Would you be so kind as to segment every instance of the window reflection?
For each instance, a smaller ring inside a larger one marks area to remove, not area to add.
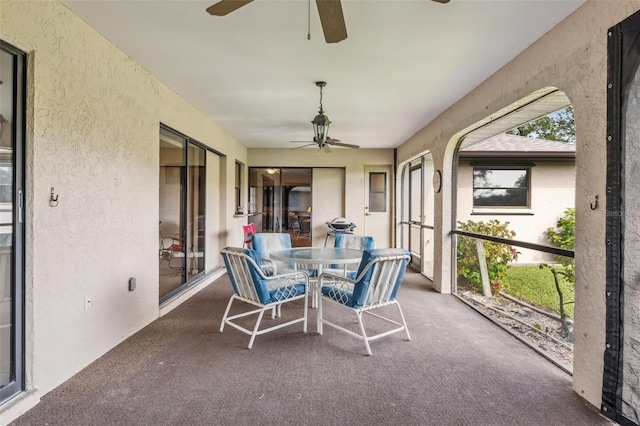
[[[473,203],[474,207],[527,207],[529,198],[529,169],[500,169],[474,168],[473,173]]]
[[[290,234],[294,246],[311,246],[312,200],[312,168],[300,168],[250,167],[249,172],[249,223],[254,223],[258,232],[282,232]]]

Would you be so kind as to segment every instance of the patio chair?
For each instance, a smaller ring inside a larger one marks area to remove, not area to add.
[[[225,324],[235,328],[251,337],[247,348],[251,349],[256,336],[301,322],[303,323],[303,333],[307,332],[307,318],[309,278],[305,272],[296,272],[266,277],[258,264],[259,258],[254,250],[241,248],[227,247],[221,251],[222,256],[235,293],[231,296],[221,322],[220,332],[223,332]],[[260,330],[260,325],[265,311],[272,310],[272,319],[276,314],[276,310],[281,315],[281,306],[286,303],[295,301],[304,298],[304,308],[303,315],[287,322],[274,325]],[[259,308],[229,316],[230,309],[236,299]],[[255,314],[259,315],[252,330],[247,329],[234,320]]]
[[[362,251],[375,249],[375,239],[371,236],[361,236],[350,234],[335,234],[334,247],[339,248],[346,248],[360,250]],[[327,272],[345,276],[351,279],[355,279],[357,272],[357,265],[331,265],[331,266],[323,269],[323,272]]]
[[[299,236],[303,236],[310,237],[311,233],[311,220],[307,218],[299,221],[300,225],[300,229]]]
[[[313,268],[299,268],[293,263],[275,261],[270,258],[270,253],[274,251],[288,249],[292,249],[291,236],[287,233],[256,233],[253,238],[253,248],[258,254],[263,272],[267,275],[273,275],[292,272],[298,270],[306,271],[312,277],[315,273]]]
[[[185,265],[185,260],[184,247],[182,243],[182,239],[178,233],[170,237],[163,237],[161,232],[160,234],[160,264],[165,260],[167,261],[167,265],[172,269],[184,269]],[[178,259],[179,261],[178,265],[172,264],[172,259]]]
[[[321,291],[318,310],[318,334],[323,335],[323,323],[364,341],[368,355],[372,355],[369,342],[391,334],[404,331],[407,340],[411,339],[400,305],[396,299],[410,256],[409,251],[402,249],[376,249],[364,251],[356,279],[351,279],[335,274],[323,272],[320,276],[318,284]],[[354,313],[357,316],[360,334],[327,320],[323,316],[323,304],[327,302]],[[394,328],[371,336],[367,334],[363,320],[364,313],[394,325]],[[399,322],[385,316],[372,312],[376,309],[392,305],[397,308],[399,315]]]

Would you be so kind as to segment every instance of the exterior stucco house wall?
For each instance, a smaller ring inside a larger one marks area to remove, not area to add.
[[[543,245],[551,245],[545,234],[546,228],[555,226],[557,219],[563,216],[566,208],[575,207],[575,144],[550,141],[504,134],[500,134],[460,150],[457,172],[457,222],[498,220],[503,223],[508,222],[511,230],[515,231],[514,239]],[[500,185],[500,173],[526,177],[523,183],[519,205],[504,200],[496,202],[504,205],[483,205],[479,196],[483,191],[493,193],[499,192],[503,194],[510,189],[492,190],[478,189],[480,172],[498,175],[490,185]],[[517,263],[536,263],[553,261],[553,255],[517,247],[519,253]]]

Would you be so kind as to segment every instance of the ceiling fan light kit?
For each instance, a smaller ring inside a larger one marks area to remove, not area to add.
[[[290,141],[293,143],[308,143],[308,145],[316,145],[327,153],[331,152],[330,145],[338,146],[348,148],[359,148],[358,145],[343,143],[339,140],[328,137],[328,132],[331,122],[328,117],[324,112],[322,104],[322,88],[328,84],[323,81],[319,81],[314,84],[320,88],[320,99],[319,112],[311,122],[313,126],[314,134],[313,141]],[[298,148],[303,148],[303,146]]]
[[[314,134],[314,141],[318,143],[321,148],[324,145],[327,139],[328,130],[331,123],[327,115],[324,114],[322,103],[322,88],[326,86],[327,82],[320,81],[315,83],[320,89],[320,95],[319,112],[311,122],[313,126]]]

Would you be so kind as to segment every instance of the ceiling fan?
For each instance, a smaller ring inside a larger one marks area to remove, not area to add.
[[[347,34],[341,2],[340,0],[316,0],[319,15],[326,43],[337,43],[347,38]],[[221,16],[226,15],[253,1],[254,0],[222,0],[205,9],[210,15]],[[431,0],[440,3],[447,3],[451,0]]]
[[[319,144],[314,136],[313,141],[291,141],[291,143],[306,143],[307,145],[300,146],[292,149],[297,149],[307,147],[305,146],[317,145],[327,153],[331,152],[330,146],[339,146],[349,148],[353,148],[357,149],[360,146],[351,144],[343,143],[340,140],[327,137],[323,144]]]
[[[314,129],[314,136],[313,141],[290,141],[293,143],[307,143],[307,145],[293,149],[296,149],[312,145],[317,145],[327,153],[331,152],[329,145],[340,146],[350,148],[360,148],[356,145],[343,143],[340,140],[331,138],[328,135],[329,126],[331,122],[324,112],[322,104],[322,88],[328,84],[322,80],[315,83],[320,89],[320,100],[319,111],[318,113],[311,122]]]

